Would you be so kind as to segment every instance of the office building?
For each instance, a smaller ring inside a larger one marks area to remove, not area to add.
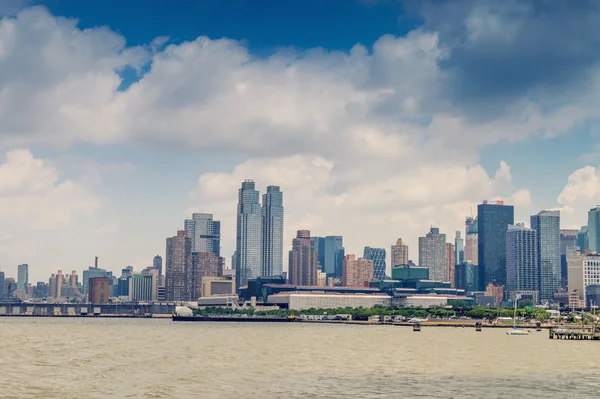
[[[446,243],[446,278],[443,280],[451,283],[451,287],[455,287],[454,279],[455,269],[455,249],[454,244],[450,243]]]
[[[202,287],[201,293],[203,297],[209,297],[215,295],[235,295],[235,281],[230,278],[226,277],[210,276],[203,276],[201,281]]]
[[[165,294],[167,300],[176,301],[186,301],[192,299],[191,286],[191,279],[192,261],[191,257],[192,253],[191,249],[192,245],[191,239],[187,237],[186,231],[178,231],[176,236],[172,237],[166,239],[166,277]]]
[[[158,300],[158,276],[159,271],[152,266],[152,267],[147,268],[140,273],[135,273],[128,279],[129,285],[128,292],[129,290],[129,297],[132,301],[139,302],[149,302]]]
[[[402,265],[408,265],[409,256],[408,245],[405,244],[402,238],[399,238],[396,243],[396,244],[391,246],[391,267]]]
[[[598,207],[593,208],[588,211],[588,224],[587,235],[589,250],[592,253],[600,253],[600,206],[596,206]]]
[[[464,256],[464,260],[468,261],[475,265],[478,265],[478,218],[467,217],[465,224],[465,233]],[[458,261],[457,264],[461,264]]]
[[[322,270],[326,272],[328,277],[338,278],[341,279],[343,272],[343,263],[345,251],[343,244],[343,236],[325,236],[323,242],[318,241],[319,248],[317,248],[319,263],[322,263]],[[323,247],[321,250],[321,243]]]
[[[5,273],[2,271],[0,271],[0,298],[3,298],[5,295]]]
[[[220,256],[220,221],[213,220],[213,215],[208,213],[192,213],[192,219],[185,220],[184,225],[184,230],[186,231],[187,237],[191,240],[192,252],[210,252],[214,253],[218,256]]]
[[[159,277],[163,275],[163,260],[161,256],[157,255],[156,255],[153,260],[153,267],[159,271]]]
[[[83,293],[85,295],[89,294],[88,289],[89,279],[97,277],[107,277],[112,280],[112,272],[98,267],[97,266],[91,267],[91,266],[86,270],[83,271],[83,279],[82,283]]]
[[[37,282],[34,296],[39,299],[48,298],[49,296],[48,284],[47,284],[43,282]]]
[[[560,246],[560,211],[543,211],[536,215],[532,215],[530,223],[532,229],[537,231],[537,249],[539,273],[540,280],[539,289],[540,293],[539,297],[541,301],[553,300],[554,294],[560,290],[561,285]]]
[[[26,291],[29,283],[28,282],[28,264],[20,264],[18,266],[17,285],[17,289],[20,290]]]
[[[342,286],[347,287],[369,287],[369,284],[373,277],[374,267],[373,261],[362,258],[356,259],[355,255],[349,254],[344,257],[343,263]]]
[[[432,227],[425,237],[419,237],[419,266],[429,268],[430,272],[430,277],[432,280],[447,281],[446,247],[446,235],[440,233],[438,228]]]
[[[292,242],[292,249],[289,253],[289,280],[292,285],[313,286],[317,286],[317,253],[314,247],[314,240],[311,240],[310,231],[306,230],[298,230],[297,235]]]
[[[429,269],[425,267],[421,267],[402,265],[392,267],[392,279],[402,281],[429,280]]]
[[[317,284],[315,284],[319,287],[326,287],[327,285],[327,274],[324,272],[320,270],[317,270]]]
[[[514,225],[514,206],[504,205],[503,201],[494,201],[490,203],[484,200],[483,204],[478,205],[478,252],[479,286],[484,287],[489,283],[495,280],[500,285],[506,285],[506,233],[509,225]]]
[[[324,272],[325,272],[325,238],[323,237],[310,237],[313,242],[313,247],[314,247],[317,254],[317,265],[318,269]]]
[[[237,219],[236,246],[236,263],[235,267],[236,273],[236,285],[237,289],[247,284],[248,279],[259,277],[261,270],[261,266],[262,216],[259,200],[259,193],[255,188],[255,183],[251,180],[244,180],[238,194]]]
[[[506,291],[509,298],[513,292],[540,292],[540,277],[538,235],[538,231],[524,226],[522,223],[516,225],[509,225],[506,234],[506,262],[507,266]]]
[[[494,307],[496,307],[500,305],[504,298],[504,287],[502,286],[497,285],[496,282],[491,282],[493,283],[488,284],[485,291],[485,296],[490,296],[495,298],[495,302]]]
[[[576,242],[579,249],[581,253],[587,253],[589,250],[588,228],[588,226],[582,226],[577,235],[577,240]]]
[[[591,286],[595,286],[600,285],[600,255],[594,254],[583,255],[578,251],[573,250],[568,256],[568,280],[569,294],[577,293],[577,298],[581,301],[585,301],[588,295],[588,288]]]
[[[577,237],[579,233],[579,230],[573,229],[560,229],[560,248],[561,288],[566,289],[567,287],[568,268],[567,263],[567,253],[570,249],[577,248]]]
[[[373,248],[365,245],[363,254],[363,258],[368,260],[372,260],[374,265],[374,273],[372,278],[377,280],[381,280],[385,279],[386,275],[386,252],[384,248]]]
[[[283,233],[284,217],[283,196],[279,186],[268,186],[266,194],[263,195],[261,212],[262,222],[262,246],[261,253],[262,259],[261,276],[272,276],[281,275],[283,271]]]
[[[471,262],[466,260],[461,263],[456,265],[455,266],[455,289],[463,289],[468,292],[474,292],[479,291],[479,274],[478,267]]]
[[[222,277],[223,272],[222,265],[219,258],[213,253],[202,253],[194,252],[192,255],[192,278],[191,285],[192,289],[191,296],[192,301],[202,296],[207,296],[202,293],[202,282],[203,277]]]
[[[108,277],[93,277],[89,279],[89,292],[88,296],[89,298],[88,302],[95,304],[101,304],[109,302],[110,289],[110,281]]]

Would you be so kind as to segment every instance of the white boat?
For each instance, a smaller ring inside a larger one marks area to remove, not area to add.
[[[519,298],[518,295],[515,299],[515,303],[513,321],[513,328],[505,333],[508,335],[528,335],[531,333],[527,330],[521,329],[522,328],[517,328],[516,323],[517,307],[517,303]]]

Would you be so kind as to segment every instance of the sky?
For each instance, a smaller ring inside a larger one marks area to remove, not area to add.
[[[365,245],[388,248],[401,237],[410,245],[409,257],[418,262],[417,239],[435,225],[452,240],[456,230],[464,231],[464,220],[483,199],[502,199],[515,206],[516,220],[529,223],[529,216],[545,209],[561,209],[562,228],[578,228],[586,223],[588,209],[600,203],[600,3],[594,0],[420,1],[371,0],[229,1],[5,0],[0,7],[0,269],[15,277],[18,263],[29,263],[30,282],[44,281],[57,270],[82,272],[98,255],[100,267],[118,271],[129,264],[140,270],[165,252],[165,239],[183,228],[183,220],[196,211],[211,213],[222,222],[222,252],[228,265],[234,249],[237,190],[244,179],[254,179],[262,194],[268,185],[280,185],[284,195],[285,217],[284,247],[287,252],[297,229],[309,229],[313,235],[343,235],[346,252],[361,255]]]

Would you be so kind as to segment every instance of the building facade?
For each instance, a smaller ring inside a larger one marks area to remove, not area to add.
[[[539,287],[541,301],[553,300],[555,294],[561,287],[560,243],[560,211],[543,211],[536,215],[532,215],[530,223],[532,229],[537,231],[537,250],[540,282]]]
[[[455,289],[463,289],[468,292],[472,292],[479,291],[479,276],[478,267],[469,261],[463,261],[463,262],[455,266]]]
[[[88,302],[95,304],[101,304],[109,302],[110,290],[110,279],[107,277],[94,277],[89,279],[89,287]]]
[[[588,243],[588,248],[591,253],[600,253],[600,206],[596,206],[598,207],[593,208],[588,211],[587,239]]]
[[[261,254],[262,232],[262,213],[259,201],[259,192],[255,188],[255,182],[251,180],[245,180],[238,193],[237,219],[235,268],[236,272],[236,285],[237,289],[247,284],[248,279],[256,278],[260,276],[262,258]]]
[[[190,239],[185,231],[178,231],[176,236],[167,238],[166,243],[166,280],[165,291],[166,299],[172,301],[187,301],[192,299],[191,290],[191,273],[192,269],[191,265],[192,243]]]
[[[283,274],[283,234],[284,218],[283,195],[279,186],[268,186],[266,194],[263,195],[261,212],[262,222],[262,246],[261,253],[262,259],[261,276],[274,276]]]
[[[343,263],[345,252],[343,245],[343,236],[326,236],[324,239],[324,246],[323,263],[324,271],[327,273],[328,277],[338,278],[342,279],[343,269]]]
[[[506,234],[506,261],[507,265],[506,290],[508,297],[514,292],[534,291],[539,293],[540,287],[540,273],[538,249],[538,231],[526,227],[521,223],[516,225],[509,225]]]
[[[465,224],[465,233],[464,256],[464,260],[468,261],[475,265],[478,265],[478,218],[467,217]]]
[[[514,225],[514,206],[504,205],[503,201],[494,201],[492,204],[485,200],[483,204],[478,205],[478,264],[480,276],[479,281],[479,287],[485,287],[489,282],[496,281],[500,285],[506,285],[506,233],[509,225]]]
[[[214,253],[206,252],[192,252],[192,278],[190,283],[191,289],[191,299],[196,300],[200,297],[205,296],[202,291],[202,285],[203,277],[222,277],[223,273],[222,265],[219,260],[219,258]]]
[[[446,235],[440,233],[438,228],[431,227],[430,232],[424,237],[419,237],[419,266],[429,268],[430,272],[430,278],[433,280],[439,280],[446,281],[447,277],[446,246]]]
[[[402,265],[407,265],[409,258],[409,250],[408,245],[405,244],[402,238],[399,238],[396,243],[396,244],[391,246],[391,267]]]
[[[129,284],[128,291],[128,295],[131,300],[137,302],[143,302],[158,301],[158,270],[153,268],[149,268],[139,273],[134,273],[128,280]]]
[[[588,227],[589,226],[582,226],[577,236],[577,246],[578,246],[581,253],[587,253],[589,250],[588,228]]]
[[[297,230],[297,236],[292,241],[292,249],[289,253],[289,280],[292,285],[309,286],[317,286],[317,265],[318,261],[316,252],[314,246],[315,241],[311,239],[309,230]]]
[[[221,230],[220,221],[213,220],[213,214],[205,213],[192,213],[192,219],[185,220],[184,227],[188,238],[190,238],[192,247],[192,252],[210,252],[214,253],[218,256],[220,256],[220,228]]]
[[[344,257],[342,279],[342,286],[347,287],[368,287],[373,275],[374,269],[373,261],[362,258],[356,259],[355,255],[349,254]]]
[[[577,237],[580,230],[572,229],[560,229],[560,252],[561,274],[561,287],[566,290],[567,286],[568,270],[567,259],[567,255],[568,251],[577,248]]]
[[[459,231],[455,231],[454,251],[454,264],[457,264],[461,263],[464,259],[464,240],[461,236],[461,232]]]
[[[451,283],[451,287],[454,288],[456,283],[454,281],[455,277],[455,264],[456,266],[455,255],[456,251],[455,250],[454,244],[450,243],[446,243],[446,278],[443,280]]]
[[[157,255],[153,258],[153,267],[158,270],[159,274],[158,272],[159,277],[163,275],[163,260],[161,256]]]
[[[385,279],[386,275],[386,252],[384,248],[373,248],[365,245],[363,254],[363,258],[368,260],[372,260],[374,265],[374,272],[372,278],[377,280],[381,280]]]

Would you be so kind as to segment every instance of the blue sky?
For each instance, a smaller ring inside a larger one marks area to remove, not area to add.
[[[598,115],[600,92],[600,10],[596,2],[492,1],[240,1],[96,1],[52,0],[6,2],[0,5],[0,131],[2,151],[0,175],[0,267],[14,276],[17,263],[29,263],[32,280],[45,280],[50,272],[84,269],[99,255],[102,265],[116,271],[129,264],[140,270],[157,254],[164,254],[165,238],[183,227],[183,219],[193,211],[210,212],[223,222],[223,253],[229,262],[235,236],[235,200],[241,180],[253,177],[262,193],[271,184],[282,185],[286,213],[284,249],[298,229],[309,229],[316,235],[344,235],[346,252],[361,255],[364,245],[389,248],[400,236],[411,246],[410,257],[417,261],[417,238],[435,224],[450,237],[463,228],[464,218],[484,198],[502,198],[515,205],[517,219],[527,222],[530,215],[546,208],[561,208],[563,228],[584,225],[587,209],[599,203]]]

